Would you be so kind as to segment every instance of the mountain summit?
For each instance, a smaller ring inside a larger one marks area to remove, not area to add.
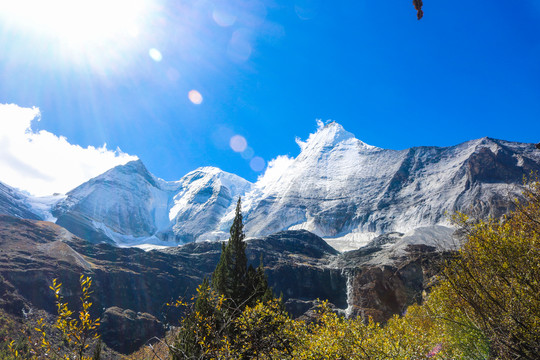
[[[323,151],[327,151],[337,146],[342,146],[346,144],[353,144],[361,149],[370,150],[380,150],[379,148],[366,144],[359,140],[351,133],[346,131],[341,125],[334,121],[328,123],[324,125],[321,121],[318,121],[318,129],[315,133],[311,134],[305,142],[297,138],[296,141],[299,146],[306,157],[315,152]]]

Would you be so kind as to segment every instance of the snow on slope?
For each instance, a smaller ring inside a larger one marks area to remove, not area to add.
[[[57,220],[51,215],[51,208],[65,196],[61,195],[55,195],[39,197],[33,196],[0,182],[0,214],[5,214],[21,218],[51,221],[53,222]]]
[[[55,206],[54,215],[58,217],[58,223],[83,238],[93,238],[97,241],[111,240],[120,246],[130,246],[146,244],[157,245],[173,245],[197,240],[205,231],[214,230],[215,224],[229,208],[234,203],[233,199],[250,188],[251,184],[238,176],[226,173],[216,168],[209,167],[197,169],[175,182],[168,182],[157,178],[150,174],[142,162],[138,160],[114,168],[69,192],[65,200]]]
[[[176,238],[183,242],[202,240],[216,240],[228,237],[228,225],[220,222],[226,213],[234,211],[237,198],[251,189],[252,184],[246,180],[236,175],[224,172],[218,168],[210,167],[203,167],[189,173],[180,180],[180,187],[174,198],[174,204],[170,210],[169,219],[174,223],[172,230]]]
[[[67,198],[55,207],[53,214],[58,217],[58,224],[70,229],[68,225],[77,227],[89,225],[104,233],[107,228],[113,234],[138,237],[148,237],[152,235],[158,230],[157,226],[164,223],[167,215],[168,201],[168,194],[160,188],[153,176],[149,173],[139,159],[114,168],[74,189],[67,194]]]
[[[359,207],[368,207],[376,203],[377,194],[369,190],[382,188],[398,167],[400,158],[399,154],[367,145],[345,131],[338,123],[331,123],[320,129],[304,143],[300,141],[301,151],[298,157],[292,160],[276,182],[262,187],[255,183],[255,191],[246,195],[246,230],[251,237],[265,235],[284,229],[305,229],[325,238],[335,236],[342,232],[351,230],[351,221]],[[260,182],[266,184],[264,176]]]
[[[417,228],[435,225],[449,225],[448,214],[460,210],[467,211],[472,208],[481,216],[498,216],[507,211],[508,200],[518,194],[522,177],[530,171],[540,169],[540,157],[531,144],[520,144],[484,138],[445,148],[431,147],[420,147],[399,151],[382,149],[368,145],[357,139],[340,125],[334,122],[321,127],[304,142],[298,141],[302,151],[295,159],[283,158],[278,160],[277,169],[270,168],[246,196],[245,207],[245,227],[248,236],[261,236],[288,229],[306,229],[322,237],[342,250],[356,248],[365,244],[374,237],[384,233],[396,231],[407,233]]]

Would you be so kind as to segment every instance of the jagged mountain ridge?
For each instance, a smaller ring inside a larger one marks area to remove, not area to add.
[[[272,185],[265,189],[262,196],[254,192],[246,195],[246,232],[254,236],[260,236],[284,229],[306,229],[326,239],[333,239],[360,245],[378,235],[393,231],[408,232],[420,227],[436,225],[448,225],[448,213],[473,209],[481,216],[499,216],[508,210],[508,199],[517,195],[524,176],[540,169],[540,157],[533,144],[521,144],[487,138],[469,141],[452,147],[418,147],[399,151],[383,149],[367,145],[346,131],[338,123],[330,123],[320,129],[301,145],[302,150],[299,156],[291,160],[277,180],[278,186]]]
[[[242,195],[245,229],[248,236],[264,236],[283,230],[306,229],[322,237],[339,249],[353,249],[384,233],[396,232],[409,233],[418,228],[448,224],[447,213],[473,209],[481,216],[498,216],[507,211],[509,198],[518,195],[523,176],[540,169],[540,154],[533,145],[483,138],[448,147],[419,147],[403,150],[388,150],[365,144],[334,122],[322,126],[304,142],[298,141],[302,152],[295,158],[279,157],[254,184],[242,178],[213,167],[204,167],[191,172],[178,181],[168,182],[151,175],[140,160],[116,167],[72,190],[52,208],[52,212],[58,223],[79,236],[95,242],[109,241],[124,246],[145,244],[170,245],[194,241],[226,239],[234,214],[234,202]]]

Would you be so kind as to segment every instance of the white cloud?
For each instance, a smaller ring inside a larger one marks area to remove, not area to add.
[[[106,149],[106,144],[98,148],[91,146],[85,148],[71,143],[64,137],[55,135],[47,131],[33,132],[31,128],[32,121],[40,121],[40,112],[38,108],[23,108],[13,104],[0,104],[0,181],[35,195],[48,195],[54,193],[65,193],[93,177],[98,175],[117,165],[124,164],[138,158],[122,152],[118,149],[114,151]]]
[[[281,184],[280,179],[288,170],[294,163],[295,159],[290,157],[286,155],[281,155],[269,161],[266,171],[261,175],[257,178],[256,186],[264,192],[269,191],[270,187],[274,186],[277,184]]]
[[[295,139],[296,142],[302,151],[306,148],[307,144],[316,137],[319,132],[324,128],[325,124],[331,121],[332,120],[327,120],[327,122],[326,123],[322,121],[321,119],[316,119],[317,126],[317,130],[315,133],[311,133],[306,141],[301,140],[301,138],[297,137]]]

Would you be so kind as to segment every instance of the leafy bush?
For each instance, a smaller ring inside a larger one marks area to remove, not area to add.
[[[455,260],[449,263],[444,272],[445,282],[441,291],[474,327],[482,330],[489,339],[491,355],[511,359],[538,359],[540,352],[540,183],[534,180],[524,193],[525,201],[516,204],[516,210],[501,220],[471,221],[466,215],[458,214],[456,220],[466,232],[467,240]]]
[[[81,309],[75,318],[73,311],[69,309],[68,304],[64,303],[61,294],[61,283],[57,283],[57,279],[53,279],[53,284],[50,288],[55,293],[58,316],[54,325],[50,326],[43,318],[39,319],[33,330],[28,336],[28,348],[23,348],[13,339],[8,346],[12,359],[59,359],[98,360],[100,357],[101,345],[94,346],[94,352],[92,357],[87,356],[92,343],[96,342],[99,337],[97,330],[100,324],[100,319],[92,319],[89,311],[92,304],[89,300],[91,293],[90,289],[92,282],[91,278],[81,275],[80,279],[81,293]]]

